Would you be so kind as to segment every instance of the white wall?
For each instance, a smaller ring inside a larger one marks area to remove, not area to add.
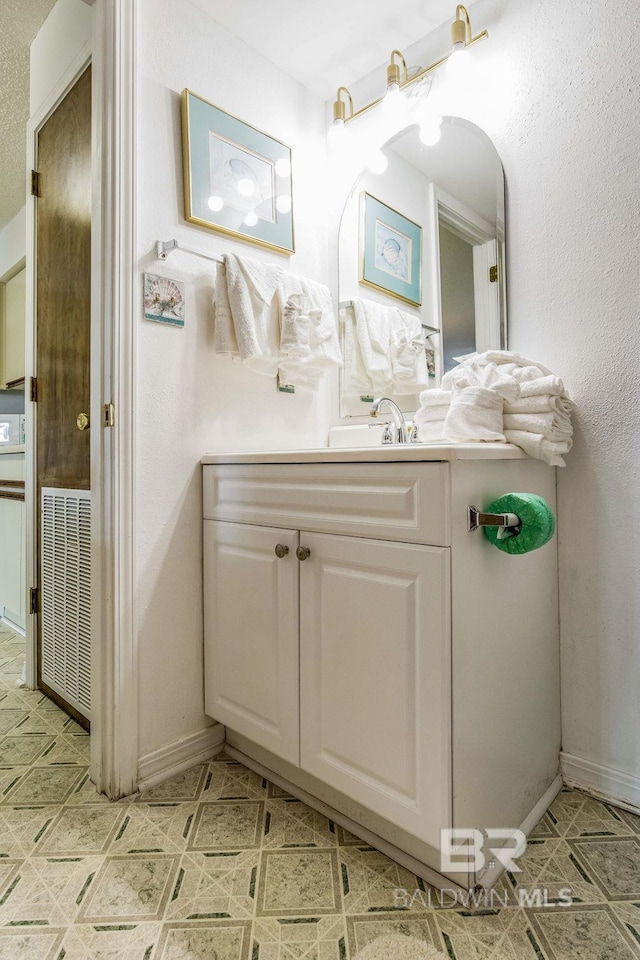
[[[140,752],[142,756],[204,726],[202,676],[203,636],[202,616],[201,455],[212,450],[317,446],[326,444],[332,412],[337,410],[337,376],[318,396],[278,394],[274,380],[262,377],[212,353],[212,323],[213,263],[178,251],[165,262],[156,261],[152,252],[157,239],[176,238],[195,247],[221,253],[228,250],[279,263],[319,281],[327,281],[324,105],[185,0],[141,0],[139,26],[138,230],[140,275],[146,270],[186,281],[186,322],[183,330],[137,319],[138,394],[136,416],[138,461],[137,468],[138,590],[141,703]],[[296,254],[290,259],[185,223],[183,215],[180,113],[180,93],[185,87],[292,146]]]
[[[34,117],[48,100],[51,90],[56,88],[75,59],[90,46],[92,33],[92,8],[82,0],[58,0],[31,45],[30,71],[30,115]]]
[[[640,302],[640,243],[638,227],[640,116],[636,105],[640,74],[637,0],[616,3],[538,0],[481,0],[472,7],[474,29],[488,28],[490,37],[473,48],[474,75],[466,86],[450,86],[439,73],[432,93],[442,112],[462,115],[486,129],[503,159],[507,185],[509,346],[545,363],[564,378],[577,404],[575,447],[558,473],[564,752],[621,773],[627,790],[640,804],[640,589],[640,506],[636,495],[640,476],[640,378],[638,374]],[[408,50],[407,63],[432,62],[448,47],[448,27]],[[380,89],[384,70],[353,89],[357,107]]]
[[[0,231],[0,279],[11,270],[26,256],[26,210],[24,206]]]
[[[572,0],[478,0],[471,9],[475,28],[489,28],[490,38],[472,50],[476,74],[466,86],[447,85],[439,74],[432,93],[442,112],[463,116],[487,130],[503,159],[507,184],[509,346],[542,361],[563,376],[577,404],[575,446],[558,475],[564,750],[633,778],[640,778],[640,696],[640,593],[636,585],[640,556],[640,519],[635,494],[640,474],[640,380],[637,371],[640,283],[637,205],[640,192],[637,35],[636,0],[608,3]],[[201,705],[200,456],[206,450],[316,445],[325,441],[328,424],[337,420],[336,390],[326,391],[317,403],[301,396],[277,396],[271,383],[211,355],[211,267],[184,254],[159,266],[148,253],[156,239],[174,236],[219,251],[236,247],[232,242],[183,223],[178,92],[186,86],[294,145],[297,252],[291,267],[321,280],[328,274],[321,179],[317,172],[323,133],[316,104],[301,88],[185,2],[142,0],[140,23],[139,229],[140,267],[187,279],[187,324],[183,332],[138,321],[138,510],[143,754],[203,724]],[[335,291],[337,223],[340,209],[362,160],[356,151],[342,166],[338,194],[325,199],[330,216],[329,267]],[[449,42],[447,27],[406,51],[408,63],[429,62],[442,55]],[[352,88],[357,106],[379,92],[385,75],[382,69]],[[236,249],[270,258],[245,245]]]

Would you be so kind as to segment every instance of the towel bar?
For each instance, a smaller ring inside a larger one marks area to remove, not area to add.
[[[156,249],[157,259],[166,260],[169,253],[175,250],[179,249],[185,252],[211,260],[218,262],[224,262],[221,255],[211,253],[187,246],[174,239],[166,241],[156,240]]]

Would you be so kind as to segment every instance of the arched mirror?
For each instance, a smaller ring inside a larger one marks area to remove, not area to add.
[[[418,393],[430,385],[436,386],[458,356],[477,351],[506,348],[505,205],[503,168],[495,147],[482,129],[459,117],[444,117],[439,129],[421,130],[416,123],[390,139],[358,178],[344,206],[339,235],[339,280],[340,314],[345,362],[341,377],[341,416],[366,415],[374,395],[391,395],[407,413],[416,410]]]

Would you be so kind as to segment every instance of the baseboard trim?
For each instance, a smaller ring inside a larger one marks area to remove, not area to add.
[[[563,785],[562,776],[558,774],[546,791],[521,824],[519,829],[528,837],[561,790]],[[480,872],[477,882],[485,889],[490,891],[505,871],[505,866],[496,860],[494,865]]]
[[[640,814],[640,778],[625,773],[567,753],[562,752],[560,756],[561,771],[564,783],[569,787],[579,789],[598,799],[608,801],[635,814]]]
[[[26,636],[25,627],[18,624],[7,615],[4,608],[0,608],[3,610],[0,614],[0,623],[2,623],[9,627],[21,636],[24,637]]]
[[[154,786],[162,781],[180,773],[195,765],[211,758],[223,750],[225,739],[225,726],[217,723],[186,736],[140,758],[138,766],[138,789],[142,790]]]
[[[284,789],[295,797],[377,849],[412,873],[423,878],[434,888],[465,895],[467,890],[457,882],[439,873],[345,815],[335,808],[314,796],[302,788],[227,743],[225,747],[225,753],[268,780]]]

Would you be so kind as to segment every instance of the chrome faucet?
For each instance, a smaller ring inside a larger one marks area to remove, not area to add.
[[[389,398],[384,396],[375,399],[370,411],[370,416],[376,418],[381,411],[383,405],[387,405],[393,417],[393,424],[387,424],[382,440],[382,444],[389,444],[393,443],[404,444],[409,442],[409,430],[403,414],[397,404]]]

